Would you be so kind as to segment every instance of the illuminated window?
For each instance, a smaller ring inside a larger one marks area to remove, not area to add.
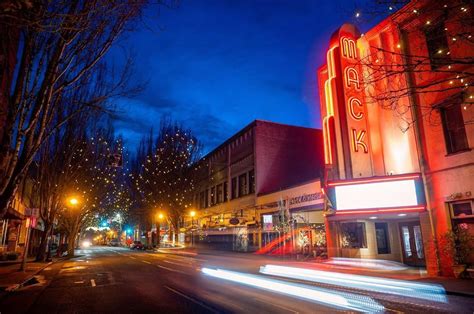
[[[462,107],[460,103],[456,103],[441,107],[440,110],[442,121],[444,133],[447,152],[449,154],[467,150],[469,149],[467,138],[466,134],[465,125],[462,114]]]
[[[450,58],[448,53],[449,49],[444,23],[445,22],[441,22],[437,24],[426,29],[425,32],[426,39],[428,52],[432,69],[435,69],[447,64],[450,63]]]
[[[343,248],[356,248],[358,249],[363,248],[367,248],[367,241],[366,236],[365,223],[361,222],[350,222],[346,223],[340,223],[341,229],[341,235],[342,237],[341,242]]]

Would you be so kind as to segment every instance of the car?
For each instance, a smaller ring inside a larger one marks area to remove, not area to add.
[[[112,239],[109,243],[110,246],[114,246],[115,247],[120,246],[120,242],[119,239]]]
[[[144,250],[145,248],[145,247],[141,241],[135,241],[131,244],[130,245],[130,249]]]

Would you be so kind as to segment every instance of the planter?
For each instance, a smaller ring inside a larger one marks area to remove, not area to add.
[[[455,278],[460,278],[461,274],[466,270],[466,265],[461,265],[455,264],[457,265],[453,265],[452,268]]]
[[[474,279],[474,268],[469,268],[465,271],[467,271],[471,279]]]

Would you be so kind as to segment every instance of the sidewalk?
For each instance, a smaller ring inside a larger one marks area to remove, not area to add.
[[[6,263],[4,262],[0,263],[0,291],[4,290],[9,287],[16,285],[18,285],[31,278],[54,262],[59,260],[58,258],[54,258],[52,262],[35,262],[34,259],[28,259],[26,264],[25,271],[20,271],[21,264],[21,260],[13,262]]]

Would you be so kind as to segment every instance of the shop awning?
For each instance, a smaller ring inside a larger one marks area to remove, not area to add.
[[[3,217],[3,219],[12,219],[23,220],[25,219],[25,215],[21,213],[12,207],[8,207],[7,210],[7,211]]]

